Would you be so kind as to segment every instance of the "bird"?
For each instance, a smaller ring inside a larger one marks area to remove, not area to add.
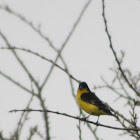
[[[83,118],[85,120],[91,115],[98,116],[97,122],[95,123],[98,123],[100,115],[107,115],[114,116],[114,113],[113,115],[108,105],[102,101],[96,96],[94,92],[91,92],[91,91],[88,86],[86,82],[80,82],[79,85],[77,92],[77,95],[76,100],[80,108],[85,111],[85,112],[89,114],[87,117]]]

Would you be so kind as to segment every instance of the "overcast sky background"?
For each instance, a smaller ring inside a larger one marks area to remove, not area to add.
[[[104,30],[104,25],[102,15],[102,5],[101,0],[93,0],[84,15],[80,23],[62,53],[72,75],[82,81],[86,81],[92,90],[94,85],[101,85],[102,83],[100,76],[103,75],[106,80],[110,82],[114,75],[108,69],[113,66],[114,58],[108,43],[108,39]],[[49,37],[55,46],[59,49],[66,38],[83,7],[87,0],[26,0],[0,0],[0,5],[3,6],[7,4],[15,11],[25,16],[28,20],[33,22],[36,25],[41,23],[41,31]],[[114,47],[119,56],[119,51],[124,50],[126,54],[124,62],[124,66],[130,68],[133,73],[134,74],[138,73],[140,69],[140,10],[140,0],[117,0],[107,1],[105,2],[106,8],[106,15],[109,29],[112,39]],[[23,48],[28,48],[40,53],[48,58],[54,60],[56,54],[43,39],[42,39],[28,26],[15,17],[0,9],[0,30],[5,34],[12,45]],[[30,95],[13,84],[1,76],[0,77],[0,132],[2,129],[5,135],[9,135],[16,127],[16,123],[20,116],[20,113],[8,113],[9,110],[16,109],[24,109],[30,98]],[[68,77],[66,74],[57,68],[55,68],[43,92],[43,94],[46,100],[48,109],[56,111],[63,112],[76,116],[79,115],[79,110],[72,96]],[[79,140],[78,135],[79,136],[77,127],[78,121],[76,120],[61,116],[58,116],[54,114],[50,114],[51,136],[58,140]],[[0,50],[0,69],[21,83],[30,88],[30,83],[27,76],[19,65],[16,60],[10,52],[6,50]],[[51,64],[27,53],[19,52],[20,55],[29,69],[41,84],[44,78],[44,77],[48,72]],[[117,110],[126,115],[129,115],[129,110],[124,109],[124,100],[113,102],[118,96],[107,89],[96,91],[97,96]],[[121,132],[116,130],[112,130],[107,128],[99,127],[98,130],[97,135],[105,140],[111,139],[118,140],[131,140],[134,138],[127,136],[118,136]],[[32,125],[39,124],[40,130],[44,130],[44,125],[40,113],[31,113],[29,117],[31,117],[23,131],[21,139],[23,140],[29,135],[28,128]],[[100,123],[113,126],[120,126],[113,117],[108,116],[100,117]],[[86,126],[87,125],[82,124],[82,134],[83,140],[90,140],[94,138]],[[32,104],[32,108],[37,109],[39,108],[39,102],[35,99]],[[0,46],[7,47],[1,38],[0,37]],[[98,117],[91,116],[89,120],[96,121]],[[74,81],[75,95],[78,85],[78,84]],[[58,64],[63,65],[59,60]],[[35,140],[40,138],[34,137]],[[94,125],[92,129],[96,129]]]

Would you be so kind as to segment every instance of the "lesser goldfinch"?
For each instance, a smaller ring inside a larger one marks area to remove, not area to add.
[[[100,114],[101,115],[110,115],[114,116],[111,112],[108,105],[102,102],[95,94],[96,93],[91,92],[87,84],[85,83],[87,82],[81,82],[79,85],[79,87],[77,91],[77,97],[76,99],[79,106],[79,107],[89,114],[91,114],[88,117],[91,115],[93,115],[98,116],[98,119],[99,119]],[[97,119],[97,123],[98,121]]]

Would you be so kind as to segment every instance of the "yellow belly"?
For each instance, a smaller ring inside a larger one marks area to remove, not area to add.
[[[77,103],[79,104],[80,108],[81,108],[86,112],[89,114],[97,116],[102,115],[108,115],[108,114],[101,110],[98,110],[100,109],[96,106],[88,103],[80,99],[82,98],[78,97],[77,98]]]

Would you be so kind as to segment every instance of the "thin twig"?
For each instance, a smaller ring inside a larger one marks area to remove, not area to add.
[[[130,82],[126,76],[121,66],[121,64],[115,51],[113,45],[112,41],[111,36],[108,29],[107,20],[105,14],[105,4],[104,0],[102,0],[102,4],[103,12],[102,14],[105,26],[105,31],[108,37],[109,41],[109,47],[110,47],[112,51],[118,66],[118,68],[120,71],[124,79],[128,85],[136,94],[136,95],[140,97],[140,94],[136,89]]]
[[[46,140],[51,140],[50,133],[50,125],[48,112],[44,112],[43,115],[45,126],[46,136]],[[38,98],[40,102],[40,104],[43,110],[47,110],[47,107],[45,105],[45,101],[42,96],[41,91],[42,90],[38,89],[40,90],[38,94]]]
[[[101,76],[102,81],[106,84],[103,86],[99,86],[99,88],[107,88],[113,91],[113,93],[115,93],[119,95],[119,98],[122,97],[125,99],[132,101],[136,100],[135,99],[131,97],[126,95],[126,96],[121,93],[120,92],[116,90],[116,88],[110,85],[109,84],[106,80],[105,82],[105,79],[102,77]],[[138,103],[140,102],[138,101],[137,101]],[[98,88],[97,86],[96,88]],[[119,89],[121,89],[120,87]],[[118,79],[118,81],[119,81],[119,80]]]
[[[0,75],[1,75],[16,85],[22,89],[28,92],[29,93],[33,94],[31,95],[37,96],[37,95],[28,89],[24,86],[20,84],[20,83],[16,81],[12,78],[6,74],[4,72],[0,71]]]
[[[1,6],[0,8],[11,14],[15,16],[28,25],[30,26],[28,27],[31,27],[34,31],[40,35],[40,37],[47,41],[51,48],[52,48],[57,51],[57,50],[50,39],[50,38],[43,34],[40,30],[40,29],[35,27],[32,22],[27,20],[24,16],[18,13],[13,10],[7,5],[4,7]]]
[[[80,21],[82,17],[89,5],[91,1],[92,0],[88,0],[88,1],[83,8],[79,16],[73,26],[70,32],[66,38],[63,44],[62,45],[60,50],[59,50],[57,55],[54,61],[54,63],[51,67],[48,74],[45,79],[43,83],[42,84],[41,88],[44,87],[44,86],[49,78],[54,68],[54,67],[58,60],[63,50],[71,37],[76,28]]]
[[[79,132],[79,140],[82,140],[82,134],[81,125],[81,121],[79,120],[77,127],[77,128]]]
[[[83,120],[83,118],[81,118],[73,116],[70,115],[65,113],[61,113],[57,111],[45,110],[35,109],[31,109],[25,110],[27,109],[23,110],[25,109],[21,110],[23,109],[19,110],[12,110],[8,112],[16,112],[27,111],[31,112],[29,111],[36,112],[47,112],[60,115],[68,117],[79,120],[89,123],[99,126],[100,126],[112,129],[119,130],[129,130],[136,131],[140,131],[140,128],[122,128],[116,127],[105,125],[99,123],[86,120]]]
[[[14,135],[15,135],[16,140],[18,140],[20,136],[20,134],[25,123],[26,120],[27,122],[27,117],[29,114],[29,112],[25,113],[24,111],[21,115],[21,116],[18,123],[17,129]],[[32,101],[33,101],[33,97],[34,97],[32,94],[31,98],[28,103],[26,109],[29,109],[30,106]],[[34,92],[33,89],[32,92]]]
[[[16,50],[11,49],[12,52],[17,60],[24,70],[28,76],[30,80],[34,82],[37,87],[39,87],[38,83],[37,82],[33,76],[29,71],[21,59],[15,51]],[[5,42],[9,49],[12,47],[12,46],[6,37],[2,32],[3,31],[0,31],[0,35]]]
[[[78,80],[73,76],[66,71],[68,70],[66,70],[54,62],[52,60],[45,57],[38,53],[32,51],[28,49],[22,48],[13,47],[9,48],[1,47],[0,49],[9,49],[7,50],[12,49],[14,49],[24,51],[32,54],[41,58],[42,59],[43,59],[53,64],[64,72],[68,74],[72,79],[79,83],[80,83],[80,80]]]
[[[2,140],[6,140],[6,137],[5,139],[2,133],[2,130],[0,133],[0,139]]]

